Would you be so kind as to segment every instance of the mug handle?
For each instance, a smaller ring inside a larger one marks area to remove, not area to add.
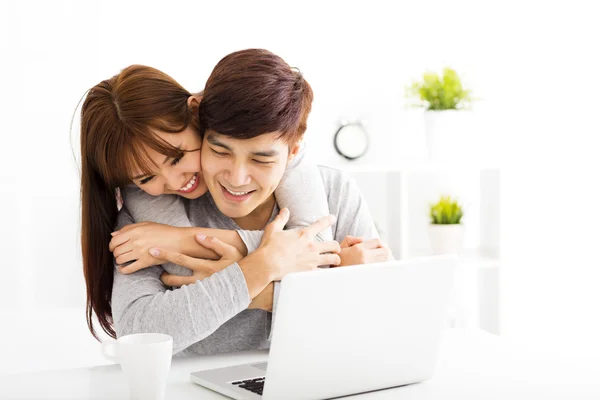
[[[117,363],[119,362],[117,356],[116,352],[117,348],[117,341],[112,339],[107,339],[101,343],[101,348],[103,356],[109,360],[114,362]]]

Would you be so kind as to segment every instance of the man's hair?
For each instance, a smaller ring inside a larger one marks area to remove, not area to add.
[[[207,81],[199,109],[200,134],[204,134],[208,130],[213,130],[219,134],[238,139],[249,139],[266,133],[279,132],[278,138],[290,145],[301,139],[307,128],[306,124],[311,108],[313,97],[312,89],[299,71],[292,68],[280,57],[264,49],[248,49],[229,54],[216,65]]]

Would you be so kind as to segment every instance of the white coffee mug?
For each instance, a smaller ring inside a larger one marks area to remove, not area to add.
[[[108,359],[120,364],[129,386],[131,400],[164,400],[167,379],[172,357],[173,340],[171,335],[155,333],[128,334],[115,340],[108,340],[102,343],[102,353]]]

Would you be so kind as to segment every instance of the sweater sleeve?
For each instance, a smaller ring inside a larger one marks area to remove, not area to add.
[[[329,214],[328,200],[322,178],[318,167],[307,159],[305,152],[304,146],[288,166],[278,186],[275,191],[275,195],[278,204],[281,208],[285,207],[289,209],[291,215],[285,229],[291,229],[300,228],[308,226],[320,218]],[[333,240],[331,227],[315,235],[315,241],[320,242]]]
[[[127,185],[122,191],[124,206],[131,218],[128,224],[148,221],[181,228],[192,226],[185,208],[184,200],[179,196],[175,195],[167,195],[153,196],[148,194],[134,185]],[[184,276],[189,276],[194,273],[189,269],[172,263],[164,263],[163,268],[172,274]]]
[[[127,275],[121,274],[115,266],[111,306],[117,337],[129,334],[148,332],[166,333],[173,337],[173,354],[177,353],[191,345],[206,338],[227,321],[248,307],[250,299],[244,276],[238,264],[234,263],[226,268],[201,281],[172,290],[167,290],[160,280],[163,269],[159,266],[150,267]],[[133,222],[126,208],[123,208],[119,215],[119,227]]]

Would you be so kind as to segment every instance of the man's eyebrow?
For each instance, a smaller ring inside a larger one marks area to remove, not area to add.
[[[221,142],[213,135],[208,134],[207,141],[211,144],[217,146],[222,147],[230,151],[232,151],[232,149],[228,146],[225,144]]]
[[[279,153],[279,152],[275,150],[270,150],[266,151],[263,151],[251,152],[252,155],[262,157],[274,157],[280,154]]]
[[[251,152],[252,155],[260,157],[273,157],[278,156],[279,152],[275,150],[264,150],[266,151],[261,151]],[[222,147],[230,151],[233,151],[230,147],[225,144],[221,142],[215,137],[212,135],[208,135],[207,137],[207,141],[211,144],[217,146]]]

